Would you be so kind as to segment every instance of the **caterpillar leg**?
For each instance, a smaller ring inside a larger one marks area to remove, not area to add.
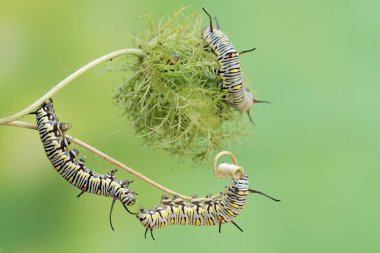
[[[243,231],[235,222],[231,220],[231,223],[237,227],[242,233]]]
[[[87,187],[85,185],[82,189],[82,190],[77,196],[77,198],[81,197],[81,195],[82,195],[87,191]]]
[[[76,149],[72,149],[74,150],[69,150],[68,155],[69,153],[70,160],[71,162],[76,163],[77,161],[76,162],[76,158],[79,154],[79,151]]]
[[[149,228],[146,228],[144,235],[145,240],[146,238],[146,236],[149,229],[150,231],[150,233],[153,240],[155,241],[155,239],[153,235],[153,229],[148,227]]]
[[[81,195],[82,195],[86,192],[84,191],[80,192],[77,196],[77,198],[81,197]]]
[[[73,155],[71,156],[77,157],[79,154],[79,150],[75,149],[74,149],[69,152]]]
[[[110,212],[109,215],[109,219],[110,225],[112,230],[114,231],[114,228],[112,222],[112,213],[114,205],[117,199],[118,198],[113,198],[113,200],[111,206]]]
[[[205,44],[204,46],[203,44],[203,49],[210,52],[212,51],[211,47],[207,44]]]
[[[63,138],[61,142],[61,149],[64,151],[66,151],[70,145],[71,144],[71,140],[67,138]]]
[[[150,233],[153,240],[155,241],[155,239],[153,235],[153,229],[150,229]]]
[[[129,184],[133,182],[135,180],[122,180],[119,182],[122,187],[126,188],[130,185]]]
[[[59,129],[64,133],[65,132],[71,128],[72,128],[72,125],[69,123],[63,123],[59,122],[58,125]]]
[[[84,166],[85,166],[86,159],[85,155],[84,157],[79,159],[78,162],[79,165]]]
[[[222,223],[219,223],[219,227],[218,231],[219,229],[219,233],[221,233],[221,229]]]
[[[117,171],[117,169],[116,169],[109,171],[106,175],[106,177],[112,180],[115,180],[115,175]]]
[[[222,72],[221,71],[219,68],[215,68],[214,71],[215,74],[218,75]]]

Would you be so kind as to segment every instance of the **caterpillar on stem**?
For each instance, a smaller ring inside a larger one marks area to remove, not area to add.
[[[203,201],[198,201],[195,197],[193,201],[184,201],[183,199],[174,197],[173,199],[163,196],[161,204],[152,209],[147,209],[141,208],[138,212],[136,216],[146,229],[144,234],[145,238],[149,229],[152,238],[154,241],[153,230],[166,227],[170,225],[182,225],[205,226],[213,226],[218,225],[220,234],[222,224],[231,223],[237,227],[242,232],[244,231],[234,222],[234,218],[239,215],[246,205],[247,200],[249,193],[256,193],[267,197],[275,201],[281,201],[261,192],[249,188],[248,181],[248,176],[244,175],[241,179],[234,179],[230,185],[224,191],[219,198],[213,199],[208,197]]]
[[[115,177],[116,170],[112,170],[105,175],[98,174],[92,170],[86,167],[84,159],[77,159],[79,152],[77,149],[70,150],[69,147],[71,143],[70,139],[65,137],[65,132],[72,127],[70,123],[61,123],[55,113],[52,99],[48,99],[32,114],[36,114],[37,127],[46,154],[51,163],[58,173],[67,181],[81,190],[77,197],[79,197],[86,192],[113,198],[109,215],[109,219],[112,230],[114,230],[112,222],[112,213],[115,201],[119,199],[128,213],[135,214],[127,208],[135,203],[137,193],[128,189],[129,185],[134,180],[125,180],[117,181]]]
[[[164,195],[161,200],[161,204],[151,209],[140,208],[136,216],[142,225],[146,228],[144,236],[146,236],[149,229],[152,238],[154,241],[153,230],[166,227],[170,225],[216,226],[217,224],[221,233],[221,225],[227,223],[231,223],[236,226],[242,232],[244,231],[234,222],[234,218],[239,215],[246,205],[249,193],[254,193],[262,195],[276,201],[281,201],[266,194],[249,187],[248,177],[244,172],[243,168],[239,166],[236,158],[230,151],[222,151],[214,158],[213,168],[214,174],[218,177],[222,178],[228,176],[233,178],[232,183],[217,197],[206,196],[206,198],[200,199],[193,196],[192,200],[186,201],[176,196],[171,199]],[[217,166],[218,159],[225,155],[228,156],[233,160],[233,164],[223,163]]]
[[[259,100],[255,99],[252,93],[244,83],[240,65],[239,55],[253,51],[257,48],[248,49],[250,50],[237,51],[233,44],[230,41],[226,34],[221,31],[219,23],[216,17],[214,17],[216,22],[216,29],[213,25],[211,15],[203,8],[203,10],[209,18],[210,22],[209,26],[205,27],[202,32],[202,37],[206,44],[204,49],[210,49],[218,58],[220,68],[215,70],[215,72],[221,79],[219,86],[221,90],[225,90],[227,94],[226,99],[227,103],[231,105],[240,111],[247,112],[249,118],[252,124],[254,123],[249,112],[255,103],[270,103],[267,101]]]

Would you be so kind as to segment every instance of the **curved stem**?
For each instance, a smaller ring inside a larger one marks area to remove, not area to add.
[[[101,63],[123,55],[133,55],[139,57],[143,57],[145,54],[143,50],[139,49],[124,49],[112,52],[92,61],[79,69],[67,77],[50,90],[44,95],[28,107],[17,113],[4,118],[0,118],[0,125],[14,121],[19,119],[30,113],[35,111],[38,107],[38,106],[51,97],[59,91],[65,86],[84,73]]]
[[[119,168],[124,170],[133,175],[148,183],[161,190],[171,195],[180,197],[185,200],[191,200],[202,201],[206,198],[195,198],[188,196],[180,194],[154,181],[142,174],[134,170],[126,165],[107,155],[99,150],[80,140],[66,134],[64,135],[69,138],[74,143],[84,148]],[[12,121],[14,122],[5,123],[5,125],[12,126],[37,130],[37,125],[35,124],[19,121]],[[219,198],[220,194],[212,195],[211,198]]]

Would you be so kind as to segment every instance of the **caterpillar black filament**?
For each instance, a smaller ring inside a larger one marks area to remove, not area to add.
[[[249,112],[255,103],[268,103],[267,101],[257,100],[243,82],[243,77],[241,72],[239,55],[248,52],[254,51],[256,48],[243,51],[237,51],[226,35],[220,30],[219,23],[215,17],[217,28],[213,27],[212,19],[209,13],[203,8],[204,11],[208,16],[210,20],[210,25],[204,28],[202,32],[202,37],[206,43],[206,48],[208,48],[217,55],[220,68],[214,71],[220,76],[221,80],[219,85],[221,89],[227,91],[226,101],[238,110],[247,113],[251,122],[254,124]]]
[[[52,99],[49,99],[41,105],[35,113],[36,117],[38,130],[47,156],[51,163],[60,175],[73,185],[81,190],[79,197],[85,192],[112,197],[113,199],[109,215],[109,219],[112,230],[114,230],[112,223],[112,212],[116,199],[120,200],[124,208],[131,214],[136,214],[129,211],[127,207],[135,203],[135,192],[131,191],[128,187],[132,180],[126,180],[116,181],[115,174],[117,170],[113,170],[104,175],[98,174],[86,167],[84,159],[77,159],[79,151],[69,149],[70,141],[64,134],[71,126],[69,123],[61,123],[57,117],[54,110]]]
[[[189,203],[179,198],[170,199],[164,195],[161,201],[161,204],[152,209],[140,209],[136,216],[146,229],[144,234],[145,238],[149,229],[154,241],[153,231],[154,229],[163,228],[170,225],[183,225],[208,226],[219,225],[219,232],[221,232],[221,225],[227,223],[233,223],[240,231],[244,232],[233,220],[242,210],[245,206],[249,193],[257,193],[263,195],[272,199],[272,200],[279,201],[261,192],[249,188],[248,181],[248,176],[244,175],[241,179],[233,180],[231,185],[228,186],[218,199],[214,199],[206,197],[206,201],[200,202],[195,199]]]

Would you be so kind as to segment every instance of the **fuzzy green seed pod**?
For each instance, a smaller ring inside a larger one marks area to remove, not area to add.
[[[208,158],[211,152],[220,151],[227,142],[231,142],[245,134],[245,124],[241,124],[241,114],[225,103],[223,93],[218,87],[219,77],[213,72],[218,66],[217,58],[214,54],[204,49],[204,42],[201,37],[202,23],[201,12],[185,14],[182,9],[170,16],[166,16],[157,21],[148,17],[148,28],[141,39],[136,40],[137,45],[146,52],[146,56],[139,61],[134,67],[129,68],[130,72],[125,81],[117,91],[115,98],[116,104],[125,111],[126,115],[133,121],[136,131],[151,146],[168,151],[173,154],[194,159],[198,158],[203,159]]]

